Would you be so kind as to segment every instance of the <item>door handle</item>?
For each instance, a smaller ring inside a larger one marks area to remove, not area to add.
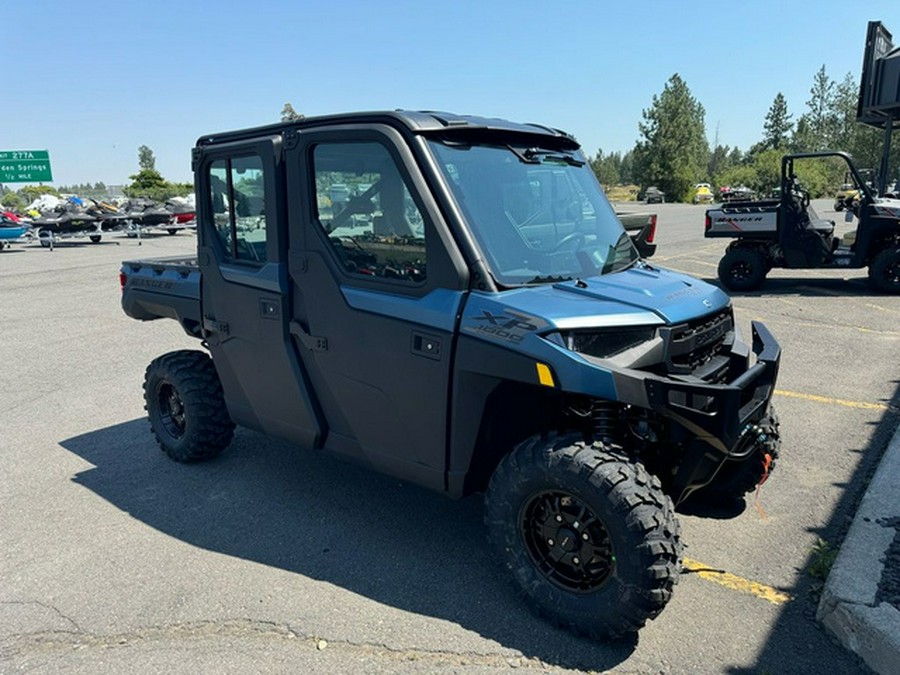
[[[328,348],[327,338],[319,336],[314,336],[304,329],[302,325],[296,321],[291,321],[289,325],[290,333],[296,337],[304,346],[312,351],[319,352],[325,352]]]
[[[413,330],[412,337],[411,350],[413,354],[436,360],[441,360],[441,338],[437,336],[419,332]]]
[[[218,321],[213,318],[204,315],[203,322],[203,329],[208,332],[221,334],[225,335],[229,335],[229,324],[226,322]]]

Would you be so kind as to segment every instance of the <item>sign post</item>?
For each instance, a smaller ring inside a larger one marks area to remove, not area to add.
[[[48,150],[15,150],[13,151],[0,151],[0,183],[31,182],[39,183],[52,182],[52,175]]]

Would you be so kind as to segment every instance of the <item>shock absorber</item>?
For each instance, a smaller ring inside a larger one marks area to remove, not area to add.
[[[619,408],[616,404],[603,400],[594,400],[592,407],[592,414],[594,429],[594,438],[608,444],[615,444],[617,437],[617,431],[619,423]]]

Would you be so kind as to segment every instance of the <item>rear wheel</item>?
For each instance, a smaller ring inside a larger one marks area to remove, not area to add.
[[[745,459],[738,461],[727,461],[719,470],[712,482],[695,493],[698,500],[714,503],[726,504],[736,502],[753,490],[771,475],[780,452],[781,442],[778,417],[772,407],[769,412],[760,422],[747,428],[738,443],[737,454],[746,454]]]
[[[770,267],[765,257],[757,250],[745,247],[737,247],[727,251],[718,265],[718,277],[728,289],[736,291],[747,291],[754,290],[762,284]]]
[[[880,252],[873,258],[869,266],[869,277],[872,284],[879,290],[888,293],[900,294],[900,247],[894,247]]]
[[[101,240],[101,235],[91,235],[89,238],[92,243],[99,243]]]
[[[200,461],[216,456],[229,444],[233,436],[234,424],[227,413],[221,384],[211,358],[206,353],[190,350],[181,350],[163,355],[151,362],[146,371],[144,385],[145,407],[148,413],[152,432],[160,446],[172,459],[182,462]]]
[[[671,499],[663,493],[659,482],[638,463],[600,443],[587,444],[578,436],[533,437],[520,445],[501,462],[491,479],[486,499],[485,517],[490,541],[502,566],[510,573],[518,589],[536,611],[558,625],[576,633],[598,638],[617,638],[638,631],[648,619],[656,617],[668,603],[682,566],[679,526]]]

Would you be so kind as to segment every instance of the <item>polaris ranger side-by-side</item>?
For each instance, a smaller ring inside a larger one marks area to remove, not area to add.
[[[900,200],[876,196],[845,152],[819,152],[787,155],[782,158],[780,200],[731,202],[706,210],[705,237],[734,239],[718,266],[718,277],[728,289],[748,292],[761,286],[768,272],[775,267],[799,269],[828,268],[859,268],[868,266],[871,283],[882,292],[900,293]],[[836,156],[847,163],[848,171],[860,197],[848,206],[858,217],[857,229],[851,237],[835,237],[835,221],[820,219],[810,206],[810,195],[797,180],[795,165],[799,161]]]
[[[178,462],[213,458],[229,444],[236,424],[345,457],[456,498],[486,491],[485,519],[496,555],[530,604],[557,624],[592,637],[613,637],[636,631],[665,607],[680,573],[682,545],[674,507],[691,495],[737,501],[768,473],[780,447],[778,422],[770,403],[780,361],[780,347],[763,325],[752,323],[752,345],[741,340],[728,296],[712,285],[645,263],[624,230],[573,137],[548,127],[449,114],[392,111],[329,116],[201,137],[193,153],[198,223],[196,258],[128,261],[122,265],[123,309],[134,319],[173,318],[210,352],[187,350],[161,355],[146,370],[144,392],[152,431],[164,451]]]

